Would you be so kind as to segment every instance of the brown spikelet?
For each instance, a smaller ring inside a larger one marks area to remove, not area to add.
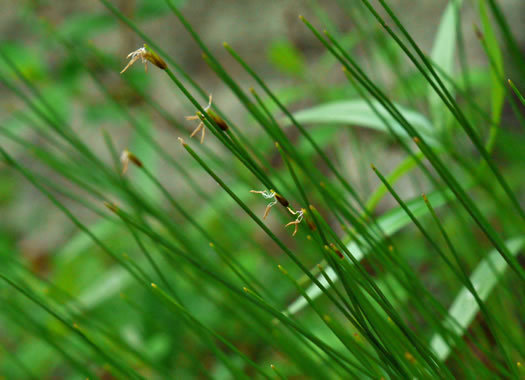
[[[226,131],[230,128],[229,127],[227,124],[221,117],[211,110],[210,109],[207,113],[214,121],[219,127],[221,130]]]
[[[145,57],[148,61],[152,63],[156,66],[163,70],[167,69],[167,65],[165,61],[159,56],[155,53],[150,51],[149,50]]]
[[[285,207],[287,207],[289,206],[289,202],[281,195],[276,193],[275,196],[275,197],[279,203]]]

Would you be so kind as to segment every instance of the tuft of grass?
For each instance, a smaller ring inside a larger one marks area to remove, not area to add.
[[[451,0],[442,12],[432,48],[424,49],[387,1],[340,2],[337,8],[356,29],[342,30],[331,16],[332,8],[312,0],[296,22],[319,54],[313,57],[283,37],[268,43],[267,59],[290,84],[277,89],[243,48],[227,43],[213,49],[187,16],[190,5],[179,1],[139,2],[136,15],[108,0],[100,0],[100,12],[55,26],[33,3],[24,4],[24,28],[38,38],[27,52],[16,44],[0,44],[0,85],[14,108],[0,115],[0,193],[13,200],[0,206],[14,221],[0,224],[1,279],[0,345],[7,354],[0,357],[0,373],[7,378],[130,379],[211,378],[419,379],[436,378],[522,378],[525,353],[522,309],[525,272],[522,263],[525,217],[522,200],[525,189],[521,174],[525,150],[508,148],[506,141],[523,146],[524,98],[508,73],[525,68],[516,40],[501,10],[494,0],[478,0],[473,8],[481,28],[470,31],[464,24],[465,2]],[[189,39],[221,89],[215,92],[157,36],[149,36],[145,20],[162,16],[186,32],[176,37]],[[20,242],[20,237],[44,230],[58,209],[60,243],[34,256]],[[88,40],[114,30],[144,41],[127,62],[105,45]],[[475,33],[487,66],[470,65],[464,38]],[[15,191],[32,185],[31,197],[38,197],[24,216]],[[30,62],[37,50],[51,50],[59,63]],[[192,139],[195,126],[203,139]],[[186,118],[172,109],[187,109]],[[3,176],[16,185],[3,186]],[[146,75],[139,66],[151,63]]]

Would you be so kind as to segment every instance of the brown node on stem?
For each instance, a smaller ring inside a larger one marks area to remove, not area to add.
[[[475,34],[478,39],[482,40],[484,39],[484,35],[483,34],[480,30],[477,25],[474,25],[474,30]]]
[[[417,363],[416,362],[416,360],[412,354],[408,352],[405,352],[404,355],[405,359],[413,364]]]
[[[418,137],[414,137],[413,140],[416,144],[419,144],[421,141]]]
[[[285,267],[281,267],[283,266],[279,264],[278,267],[281,272],[286,275],[289,273],[283,268]]]
[[[342,253],[336,246],[334,243],[330,243],[330,248],[337,254],[340,259],[344,259],[344,255]]]
[[[115,213],[119,212],[118,211],[118,208],[114,203],[104,202],[104,205],[111,211]]]

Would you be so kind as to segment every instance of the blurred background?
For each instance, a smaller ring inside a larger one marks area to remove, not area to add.
[[[378,30],[376,25],[357,25],[354,19],[355,11],[343,1],[316,2],[312,1],[192,1],[176,0],[186,17],[210,49],[245,89],[255,84],[221,46],[225,41],[232,45],[293,110],[333,100],[341,100],[352,93],[347,84],[342,83],[339,69],[327,55],[325,50],[297,18],[301,14],[323,26],[323,20],[330,20],[330,25],[338,34],[352,36],[370,33],[371,37],[361,37],[353,53],[366,55]],[[85,71],[54,37],[45,33],[49,24],[62,36],[70,40],[81,52],[86,44],[94,46],[121,68],[125,67],[127,54],[142,46],[144,41],[117,19],[99,2],[39,1],[5,1],[0,16],[2,48],[31,80],[53,103],[81,135],[93,141],[92,148],[107,156],[101,143],[101,130],[105,129],[118,134],[118,149],[128,147],[131,129],[125,125],[111,105],[100,95]],[[237,123],[250,122],[229,89],[222,83],[202,59],[200,50],[180,24],[176,22],[163,1],[122,0],[113,2],[124,14],[131,18],[194,78]],[[1,224],[6,240],[20,247],[25,255],[46,261],[45,257],[67,240],[67,223],[59,210],[44,206],[43,196],[26,182],[12,177],[5,168],[1,174]],[[401,19],[423,50],[429,52],[447,1],[422,0],[417,2],[397,0],[391,2]],[[184,116],[194,114],[191,104],[174,91],[172,84],[154,72],[147,74],[139,67],[127,72],[128,79],[145,91],[191,132],[194,124],[183,121]],[[474,32],[476,17],[471,3],[467,1],[462,12],[466,56],[472,65],[479,68],[479,77],[486,74],[487,60]],[[98,67],[96,73],[116,98],[133,112],[143,105],[140,97],[127,87],[117,68]],[[2,99],[0,115],[4,128],[17,128],[21,122],[15,113],[24,112],[22,102],[4,88],[0,88]],[[525,3],[519,0],[508,0],[500,2],[513,32],[521,44],[525,44],[525,31],[522,27]],[[180,132],[175,132],[165,121],[155,119],[155,131],[159,142],[170,151],[175,149]],[[389,85],[392,94],[396,94],[397,79],[389,76],[389,63],[385,60],[384,67],[375,67],[376,74]],[[389,152],[388,162],[396,152]],[[17,159],[30,160],[15,154]]]
[[[0,16],[0,49],[5,59],[0,59],[0,75],[11,82],[20,81],[9,62],[13,63],[98,157],[118,172],[103,136],[110,135],[116,152],[129,148],[150,166],[165,187],[207,230],[237,252],[239,259],[267,285],[280,280],[262,256],[254,256],[245,236],[223,225],[223,213],[239,219],[243,214],[181,149],[177,136],[188,140],[197,123],[184,118],[195,113],[195,108],[153,64],[146,73],[139,61],[121,75],[120,70],[128,63],[126,56],[146,42],[98,1],[32,0],[2,0]],[[349,1],[247,0],[173,0],[206,45],[244,91],[257,84],[226,51],[222,44],[227,41],[262,78],[292,112],[355,97],[357,92],[346,82],[338,64],[297,17],[303,14],[312,24],[337,36],[393,100],[430,118],[426,100],[427,86],[379,26]],[[25,279],[44,292],[67,290],[69,295],[52,294],[61,305],[72,295],[84,308],[83,317],[93,316],[108,323],[121,338],[133,347],[141,346],[151,359],[193,368],[189,358],[173,358],[180,344],[197,351],[200,344],[189,338],[159,310],[158,321],[166,321],[167,334],[123,309],[119,293],[138,295],[142,308],[154,310],[155,306],[131,282],[47,197],[4,163],[0,161],[0,251],[6,266],[13,266],[12,258],[26,267],[12,272],[28,270],[45,282]],[[189,78],[198,84],[255,146],[259,146],[270,163],[282,170],[280,155],[233,94],[203,60],[201,50],[162,0],[111,0],[111,4],[129,18],[185,71]],[[46,150],[53,151],[66,163],[71,152],[49,143],[45,125],[5,83],[0,83],[0,145],[21,165],[56,185],[56,189],[77,194],[82,200],[103,207],[99,199],[80,185],[73,185],[52,170],[61,164],[44,155]],[[329,123],[309,124],[310,133],[363,196],[371,193],[380,183],[369,169],[371,161],[387,174],[405,158],[393,139],[371,129],[345,128]],[[0,373],[5,379],[24,378],[13,362],[12,353],[42,379],[78,378],[50,346],[3,315],[0,320]],[[468,62],[472,99],[487,108],[489,64],[473,27],[480,24],[474,1],[465,1],[462,8],[463,57],[455,57]],[[447,0],[393,0],[388,2],[425,53],[431,52]],[[198,152],[220,160],[211,164],[227,183],[235,182],[235,188],[261,217],[266,201],[249,194],[248,190],[265,190],[209,133],[201,147],[196,136],[191,142]],[[126,229],[110,227],[101,216],[61,193],[56,196],[87,226],[114,250],[134,255],[135,248]],[[523,130],[512,127],[515,120],[508,103],[504,103],[502,121],[508,128],[501,133],[496,157],[513,184],[523,180],[523,163],[513,159],[523,152]],[[209,325],[236,336],[236,325],[224,325],[228,313],[198,296],[195,284],[181,284],[187,305]],[[525,1],[505,0],[499,3],[523,52],[525,48]],[[398,188],[403,197],[414,197],[432,188],[423,176],[418,175],[400,180]],[[290,219],[285,213],[272,211],[266,223],[291,247],[301,247],[282,226]],[[159,191],[131,166],[129,180],[148,196],[163,204]],[[209,198],[214,199],[213,209],[195,194],[195,189],[173,171],[168,154]],[[453,293],[441,287],[442,277],[429,275],[424,281],[445,304],[451,301]],[[280,259],[269,239],[249,222],[250,240]],[[313,151],[296,131],[288,129],[286,134],[306,156],[315,160]],[[432,259],[415,252],[409,262],[424,275],[433,263]],[[275,289],[276,296],[285,307],[297,296],[290,286]],[[247,337],[245,351],[263,359],[267,353]],[[198,356],[217,378],[229,378],[213,365],[213,357]],[[381,201],[376,211],[378,216],[397,204],[390,198]],[[409,233],[400,237],[400,247],[414,247],[418,244]],[[186,229],[185,220],[173,215],[176,228]],[[268,101],[268,107],[281,122],[283,115]],[[204,107],[207,98],[191,90]],[[155,140],[158,149],[146,143],[144,135]],[[316,265],[316,259],[305,254],[309,266]],[[520,78],[512,66],[506,76]],[[191,374],[181,371],[181,378],[192,378]],[[34,311],[33,318],[43,318],[40,311]],[[114,378],[99,369],[100,377]],[[216,289],[208,283],[206,291],[213,293]],[[107,195],[118,203],[117,195]],[[497,213],[496,204],[488,210]],[[457,244],[467,246],[467,240]]]

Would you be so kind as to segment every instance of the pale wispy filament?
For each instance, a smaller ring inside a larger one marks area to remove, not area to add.
[[[201,119],[199,115],[200,114],[196,114],[198,115],[186,116],[186,120],[198,120],[200,121],[198,125],[193,131],[190,135],[190,137],[192,137],[202,130],[200,142],[202,144],[204,140],[206,128],[203,121]],[[204,111],[207,112],[210,108],[212,104],[212,94],[209,95],[209,100],[208,104],[204,107]]]
[[[264,214],[263,219],[266,219],[267,215],[268,215],[271,208],[273,206],[277,203],[276,192],[273,190],[266,190],[262,191],[250,190],[251,193],[261,194],[265,199],[274,199],[267,206]]]

